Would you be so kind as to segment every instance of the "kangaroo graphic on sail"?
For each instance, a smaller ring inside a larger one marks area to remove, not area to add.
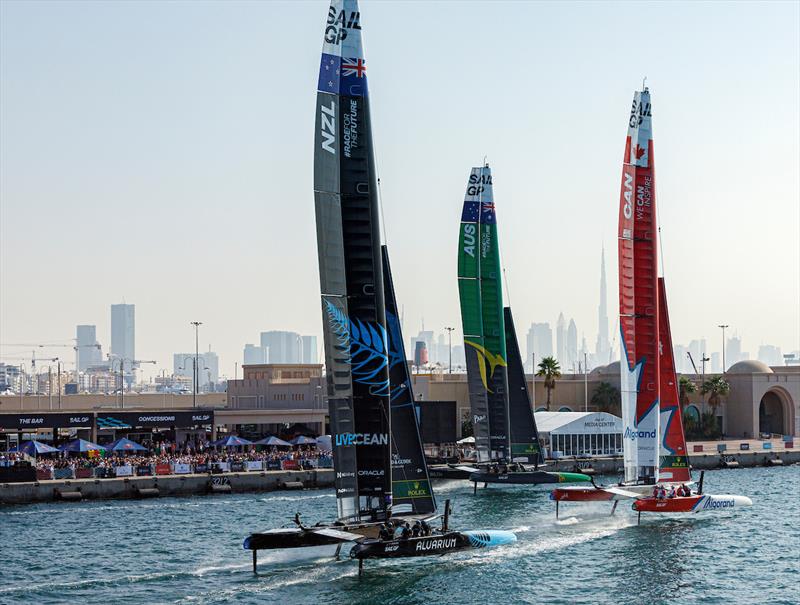
[[[538,470],[543,459],[510,307],[503,306],[499,247],[491,168],[485,165],[471,169],[464,201],[460,226],[458,264],[458,284],[466,355],[469,398],[478,463],[476,467],[458,466],[459,470],[467,472],[477,491],[477,483],[533,484],[591,480],[589,476],[578,473],[561,473]]]

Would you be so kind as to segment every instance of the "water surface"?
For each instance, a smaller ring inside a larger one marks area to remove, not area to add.
[[[670,516],[645,515],[639,527],[629,503],[621,502],[615,517],[608,516],[610,504],[562,505],[562,520],[557,521],[545,487],[515,486],[491,487],[473,496],[470,483],[456,481],[436,484],[439,499],[453,498],[456,512],[453,526],[464,529],[492,528],[516,530],[519,540],[515,545],[437,557],[367,563],[367,574],[359,579],[354,561],[298,558],[298,550],[276,556],[260,551],[259,577],[251,574],[250,553],[240,547],[248,531],[286,525],[297,510],[308,523],[331,517],[336,506],[332,490],[170,498],[150,500],[42,504],[0,508],[0,603],[258,603],[281,602],[294,604],[367,603],[405,604],[494,602],[515,603],[751,603],[800,604],[798,565],[800,554],[800,467],[717,470],[706,474],[706,492],[748,494],[754,501],[754,507],[719,514]]]

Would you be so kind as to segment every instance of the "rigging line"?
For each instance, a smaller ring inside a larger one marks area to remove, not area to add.
[[[660,194],[657,183],[655,187],[656,203],[656,218],[659,248],[659,260],[661,267],[661,274],[662,278],[666,278],[663,245],[663,240],[661,232],[660,207]]]
[[[379,155],[377,151],[378,147],[376,140],[376,135],[374,125],[376,121],[374,118],[373,105],[370,101],[370,97],[375,97],[374,91],[365,97],[365,102],[369,104],[370,122],[370,132],[372,141],[372,158],[374,163],[377,183],[377,191],[379,211],[380,216],[379,221],[381,228],[383,239],[383,243],[388,246],[388,233],[386,227],[381,185],[381,178],[380,165],[378,159]],[[362,52],[364,57],[368,57],[366,40],[362,38]],[[375,104],[380,107],[380,102]]]

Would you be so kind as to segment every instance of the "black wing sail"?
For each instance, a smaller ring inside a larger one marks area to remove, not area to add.
[[[414,395],[407,362],[387,248],[382,246],[384,288],[389,349],[389,377],[391,396],[392,474],[393,508],[395,513],[427,514],[436,511],[436,506],[424,454],[414,402]]]
[[[326,377],[332,432],[339,518],[383,518],[391,514],[390,425],[388,352],[383,291],[375,166],[372,145],[365,62],[362,49],[360,15],[356,0],[332,0],[325,30],[317,93],[314,167],[314,187],[326,365]]]
[[[505,336],[507,352],[507,369],[509,392],[509,410],[511,431],[511,458],[516,461],[534,463],[537,467],[543,460],[538,433],[525,378],[523,365],[510,307],[504,307]]]

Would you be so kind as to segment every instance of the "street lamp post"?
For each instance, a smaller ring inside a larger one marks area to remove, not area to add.
[[[182,365],[177,368],[182,371],[186,369],[185,363],[187,359],[192,361],[193,369],[193,380],[197,377],[199,377],[199,370],[209,370],[209,377],[210,375],[210,368],[204,364],[202,368],[198,368],[198,360],[195,356],[187,355],[182,357]],[[195,395],[197,390],[193,388],[193,407],[195,407],[196,402]],[[210,383],[210,377],[209,380]]]
[[[57,363],[58,379],[58,405],[59,409],[62,409],[62,398],[61,375],[61,362],[60,359]]]
[[[139,364],[146,363],[155,365],[157,362],[153,360],[139,360],[123,357],[114,357],[110,354],[108,355],[110,362],[110,368],[113,375],[114,371],[114,360],[119,362],[120,392],[120,408],[124,410],[124,361],[129,361],[133,370],[135,364]]]
[[[193,380],[194,384],[193,389],[193,408],[196,407],[196,398],[198,390],[198,376],[199,368],[198,370],[199,347],[199,327],[203,323],[198,321],[193,321],[189,323],[194,326],[195,330],[196,349],[194,361]]]
[[[718,325],[718,327],[722,329],[722,371],[724,375],[726,371],[726,355],[725,353],[726,349],[726,345],[725,330],[730,326],[726,324],[724,325]]]
[[[452,333],[454,329],[453,327],[446,327],[444,328],[448,333],[448,337],[449,359],[449,374],[452,374]]]
[[[705,372],[706,362],[710,360],[704,352],[701,356],[701,365],[702,371],[701,386],[701,390],[703,406],[703,410],[705,411],[705,395],[703,392],[703,387],[705,383]]]
[[[585,412],[588,412],[588,354],[584,351],[584,394],[585,408]]]

